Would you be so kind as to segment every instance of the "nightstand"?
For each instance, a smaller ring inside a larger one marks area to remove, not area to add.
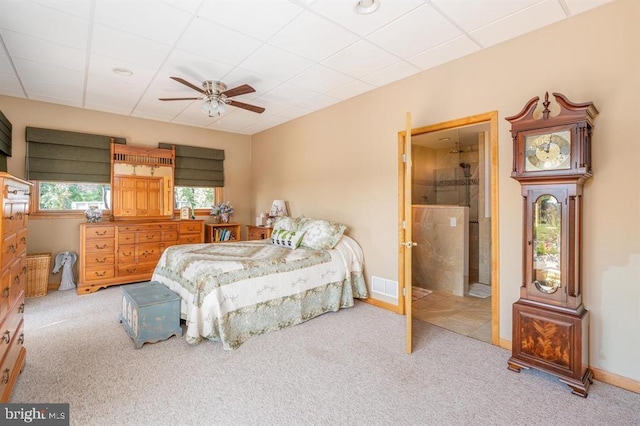
[[[267,227],[247,225],[247,240],[258,240],[270,238],[272,230],[272,228]]]

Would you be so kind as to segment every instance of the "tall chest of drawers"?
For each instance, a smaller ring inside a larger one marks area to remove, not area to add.
[[[27,272],[26,254],[27,250],[27,222],[31,187],[30,183],[17,179],[6,173],[0,172],[0,184],[3,190],[2,209],[3,213],[0,232],[2,236],[2,250],[0,254],[0,263],[2,267],[0,278],[0,403],[9,401],[14,385],[24,366],[27,351],[24,347],[23,317]]]
[[[149,280],[162,253],[167,247],[178,244],[201,243],[204,238],[202,221],[170,221],[123,221],[87,223],[80,224],[80,252],[78,294],[90,293],[111,285],[139,282]]]

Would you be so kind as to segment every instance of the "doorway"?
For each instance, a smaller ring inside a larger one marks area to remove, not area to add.
[[[499,300],[497,229],[497,113],[493,112],[411,130],[411,182],[404,182],[411,186],[411,222],[413,247],[411,256],[412,312],[415,318],[495,345],[499,345]]]

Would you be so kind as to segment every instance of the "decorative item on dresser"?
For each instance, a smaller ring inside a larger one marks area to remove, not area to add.
[[[165,220],[164,221],[114,222],[84,223],[80,225],[80,251],[79,282],[77,288],[78,294],[90,293],[112,285],[148,281],[164,249],[172,245],[203,242],[203,220]]]
[[[24,346],[23,318],[27,271],[27,221],[31,188],[31,184],[16,178],[4,172],[0,172],[0,179],[3,190],[2,206],[3,218],[1,222],[2,246],[1,254],[2,274],[0,278],[0,330],[2,341],[0,347],[0,402],[8,402],[15,383],[24,366],[26,357],[26,350]]]
[[[241,223],[205,223],[205,243],[214,243],[236,241],[240,240],[241,228]]]
[[[532,98],[518,115],[505,118],[510,122],[513,141],[513,167],[511,177],[520,182],[523,201],[523,269],[520,298],[513,306],[513,326],[512,355],[508,361],[508,369],[518,372],[523,368],[534,368],[554,375],[569,386],[575,394],[586,398],[593,376],[589,363],[589,312],[582,303],[581,247],[582,243],[582,195],[584,182],[592,176],[591,161],[591,139],[593,124],[598,112],[592,102],[578,104],[572,103],[561,93],[553,93],[561,112],[554,116],[550,115],[548,92],[546,93],[541,118],[533,118],[539,97]]]
[[[270,237],[273,229],[265,226],[257,226],[247,225],[247,240],[259,240],[271,238]]]

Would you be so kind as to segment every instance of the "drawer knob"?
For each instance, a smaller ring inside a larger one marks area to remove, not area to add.
[[[107,272],[105,271],[101,272],[101,273],[96,271],[95,274],[96,276],[100,277],[105,276]]]
[[[23,266],[22,269],[22,273],[23,275],[27,273],[27,269],[26,266]]]
[[[24,333],[21,333],[18,339],[19,344],[24,344]]]
[[[11,244],[8,249],[10,253],[15,253],[16,251],[16,249],[14,245],[12,244]]]
[[[95,245],[96,249],[105,249],[107,246],[107,244],[101,245],[97,245],[97,244]]]
[[[132,273],[136,272],[136,270],[137,268],[128,269],[127,267],[126,272],[128,273]]]
[[[96,263],[105,263],[107,259],[105,256],[102,260],[101,260],[97,258],[94,259]]]
[[[95,231],[95,235],[98,236],[103,236],[107,234],[107,232],[105,229],[103,232]]]
[[[8,298],[10,290],[10,288],[9,287],[5,287],[2,293],[3,297]]]
[[[22,237],[20,241],[22,244],[26,244],[27,240],[26,241],[26,237]]]
[[[14,284],[17,285],[20,283],[20,276],[18,275],[17,274],[14,278]]]
[[[25,303],[22,303],[19,308],[18,311],[20,313],[24,313],[24,311]]]
[[[10,331],[6,330],[8,331],[5,331],[2,337],[2,341],[6,342],[7,344],[9,343],[11,339],[10,338]]]
[[[10,370],[9,368],[5,368],[5,370],[3,370],[2,379],[2,384],[7,384],[9,380],[10,374]]]

